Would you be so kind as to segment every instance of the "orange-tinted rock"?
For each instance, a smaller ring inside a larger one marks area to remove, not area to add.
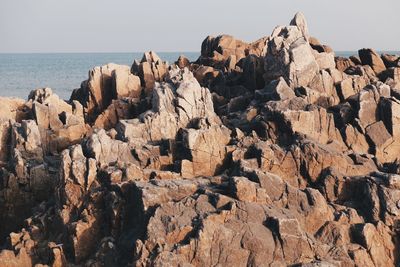
[[[372,49],[362,49],[358,51],[360,59],[363,65],[367,65],[371,66],[375,73],[378,74],[379,74],[386,69],[386,67],[383,61],[379,55]]]

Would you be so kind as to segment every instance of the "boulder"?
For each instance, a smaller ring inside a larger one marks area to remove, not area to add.
[[[396,55],[383,54],[382,53],[381,58],[384,63],[386,67],[387,68],[396,67],[400,67],[400,56]]]
[[[321,44],[319,40],[317,38],[309,36],[308,40],[312,48],[319,53],[329,53],[329,54],[333,52],[333,49],[330,47],[326,45]]]
[[[190,62],[188,58],[183,55],[180,55],[178,59],[175,63],[178,67],[182,69],[186,67],[189,67],[190,66]]]
[[[340,71],[344,72],[346,70],[351,67],[355,66],[354,62],[349,59],[350,58],[340,57],[335,57],[336,68]]]
[[[369,65],[377,75],[379,74],[386,69],[385,65],[383,61],[379,55],[372,49],[360,49],[358,52],[361,61],[363,65]]]
[[[213,67],[217,69],[224,69],[227,64],[228,60],[231,61],[234,56],[234,61],[239,62],[243,58],[249,55],[261,56],[265,55],[265,47],[267,38],[265,37],[251,43],[247,43],[241,40],[239,40],[229,35],[221,35],[216,37],[208,36],[203,42],[201,48],[201,54],[199,58],[196,63],[204,65]]]

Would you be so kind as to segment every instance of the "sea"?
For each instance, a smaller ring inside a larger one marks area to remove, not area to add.
[[[39,88],[49,87],[63,99],[68,100],[73,90],[80,87],[81,82],[87,79],[89,70],[97,66],[101,66],[109,63],[113,63],[131,66],[135,59],[140,61],[144,53],[135,52],[131,53],[38,53],[0,54],[0,96],[12,97],[27,98],[31,90]],[[199,57],[200,53],[194,52],[161,52],[157,53],[162,60],[171,63],[175,62],[181,55],[185,55],[189,60],[194,61]]]
[[[38,88],[49,87],[62,98],[68,100],[73,90],[80,87],[81,82],[87,79],[89,70],[96,66],[100,66],[109,63],[113,63],[127,65],[131,66],[135,59],[140,60],[144,53],[133,52],[131,53],[40,53],[0,54],[0,96],[13,97],[17,97],[27,99],[30,91]],[[200,52],[159,52],[158,54],[162,60],[172,63],[176,61],[180,55],[185,55],[189,60],[194,61],[199,57]],[[348,57],[352,55],[357,55],[357,51],[342,51],[335,54],[338,56],[343,56]],[[389,51],[383,53],[396,54],[400,53]]]

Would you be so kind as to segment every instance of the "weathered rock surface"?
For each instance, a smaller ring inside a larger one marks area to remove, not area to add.
[[[153,52],[145,53],[141,61],[135,61],[131,67],[112,64],[94,68],[78,90],[74,91],[69,101],[62,100],[47,87],[31,91],[27,101],[0,97],[0,266],[398,266],[400,203],[400,80],[399,56],[379,55],[371,49],[360,50],[360,57],[338,58],[331,49],[310,35],[304,15],[298,12],[288,26],[278,26],[271,35],[250,44],[226,35],[204,39],[200,58],[195,63],[182,56],[171,67]]]
[[[282,77],[288,82],[289,86],[293,88],[303,86],[308,86],[319,71],[319,66],[312,52],[313,51],[308,41],[308,30],[302,14],[296,14],[291,26],[279,27],[275,28],[267,45],[268,49],[266,55],[264,64],[266,73],[265,77],[267,81]]]
[[[369,65],[374,71],[377,75],[379,74],[386,69],[385,65],[382,59],[381,58],[374,50],[370,49],[362,49],[358,51],[361,62],[364,65]]]

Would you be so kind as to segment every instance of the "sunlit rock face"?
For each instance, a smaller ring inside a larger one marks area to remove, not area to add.
[[[373,49],[361,49],[358,57],[336,57],[331,48],[310,35],[304,15],[298,12],[288,26],[277,26],[270,35],[249,44],[228,35],[208,37],[202,42],[200,59],[193,63],[182,55],[172,64],[165,63],[154,51],[146,52],[141,61],[134,61],[132,66],[109,64],[91,69],[87,80],[72,95],[69,101],[62,100],[48,88],[33,90],[25,100],[0,97],[0,266],[398,266],[398,224],[400,213],[400,77],[399,56],[377,54]]]

